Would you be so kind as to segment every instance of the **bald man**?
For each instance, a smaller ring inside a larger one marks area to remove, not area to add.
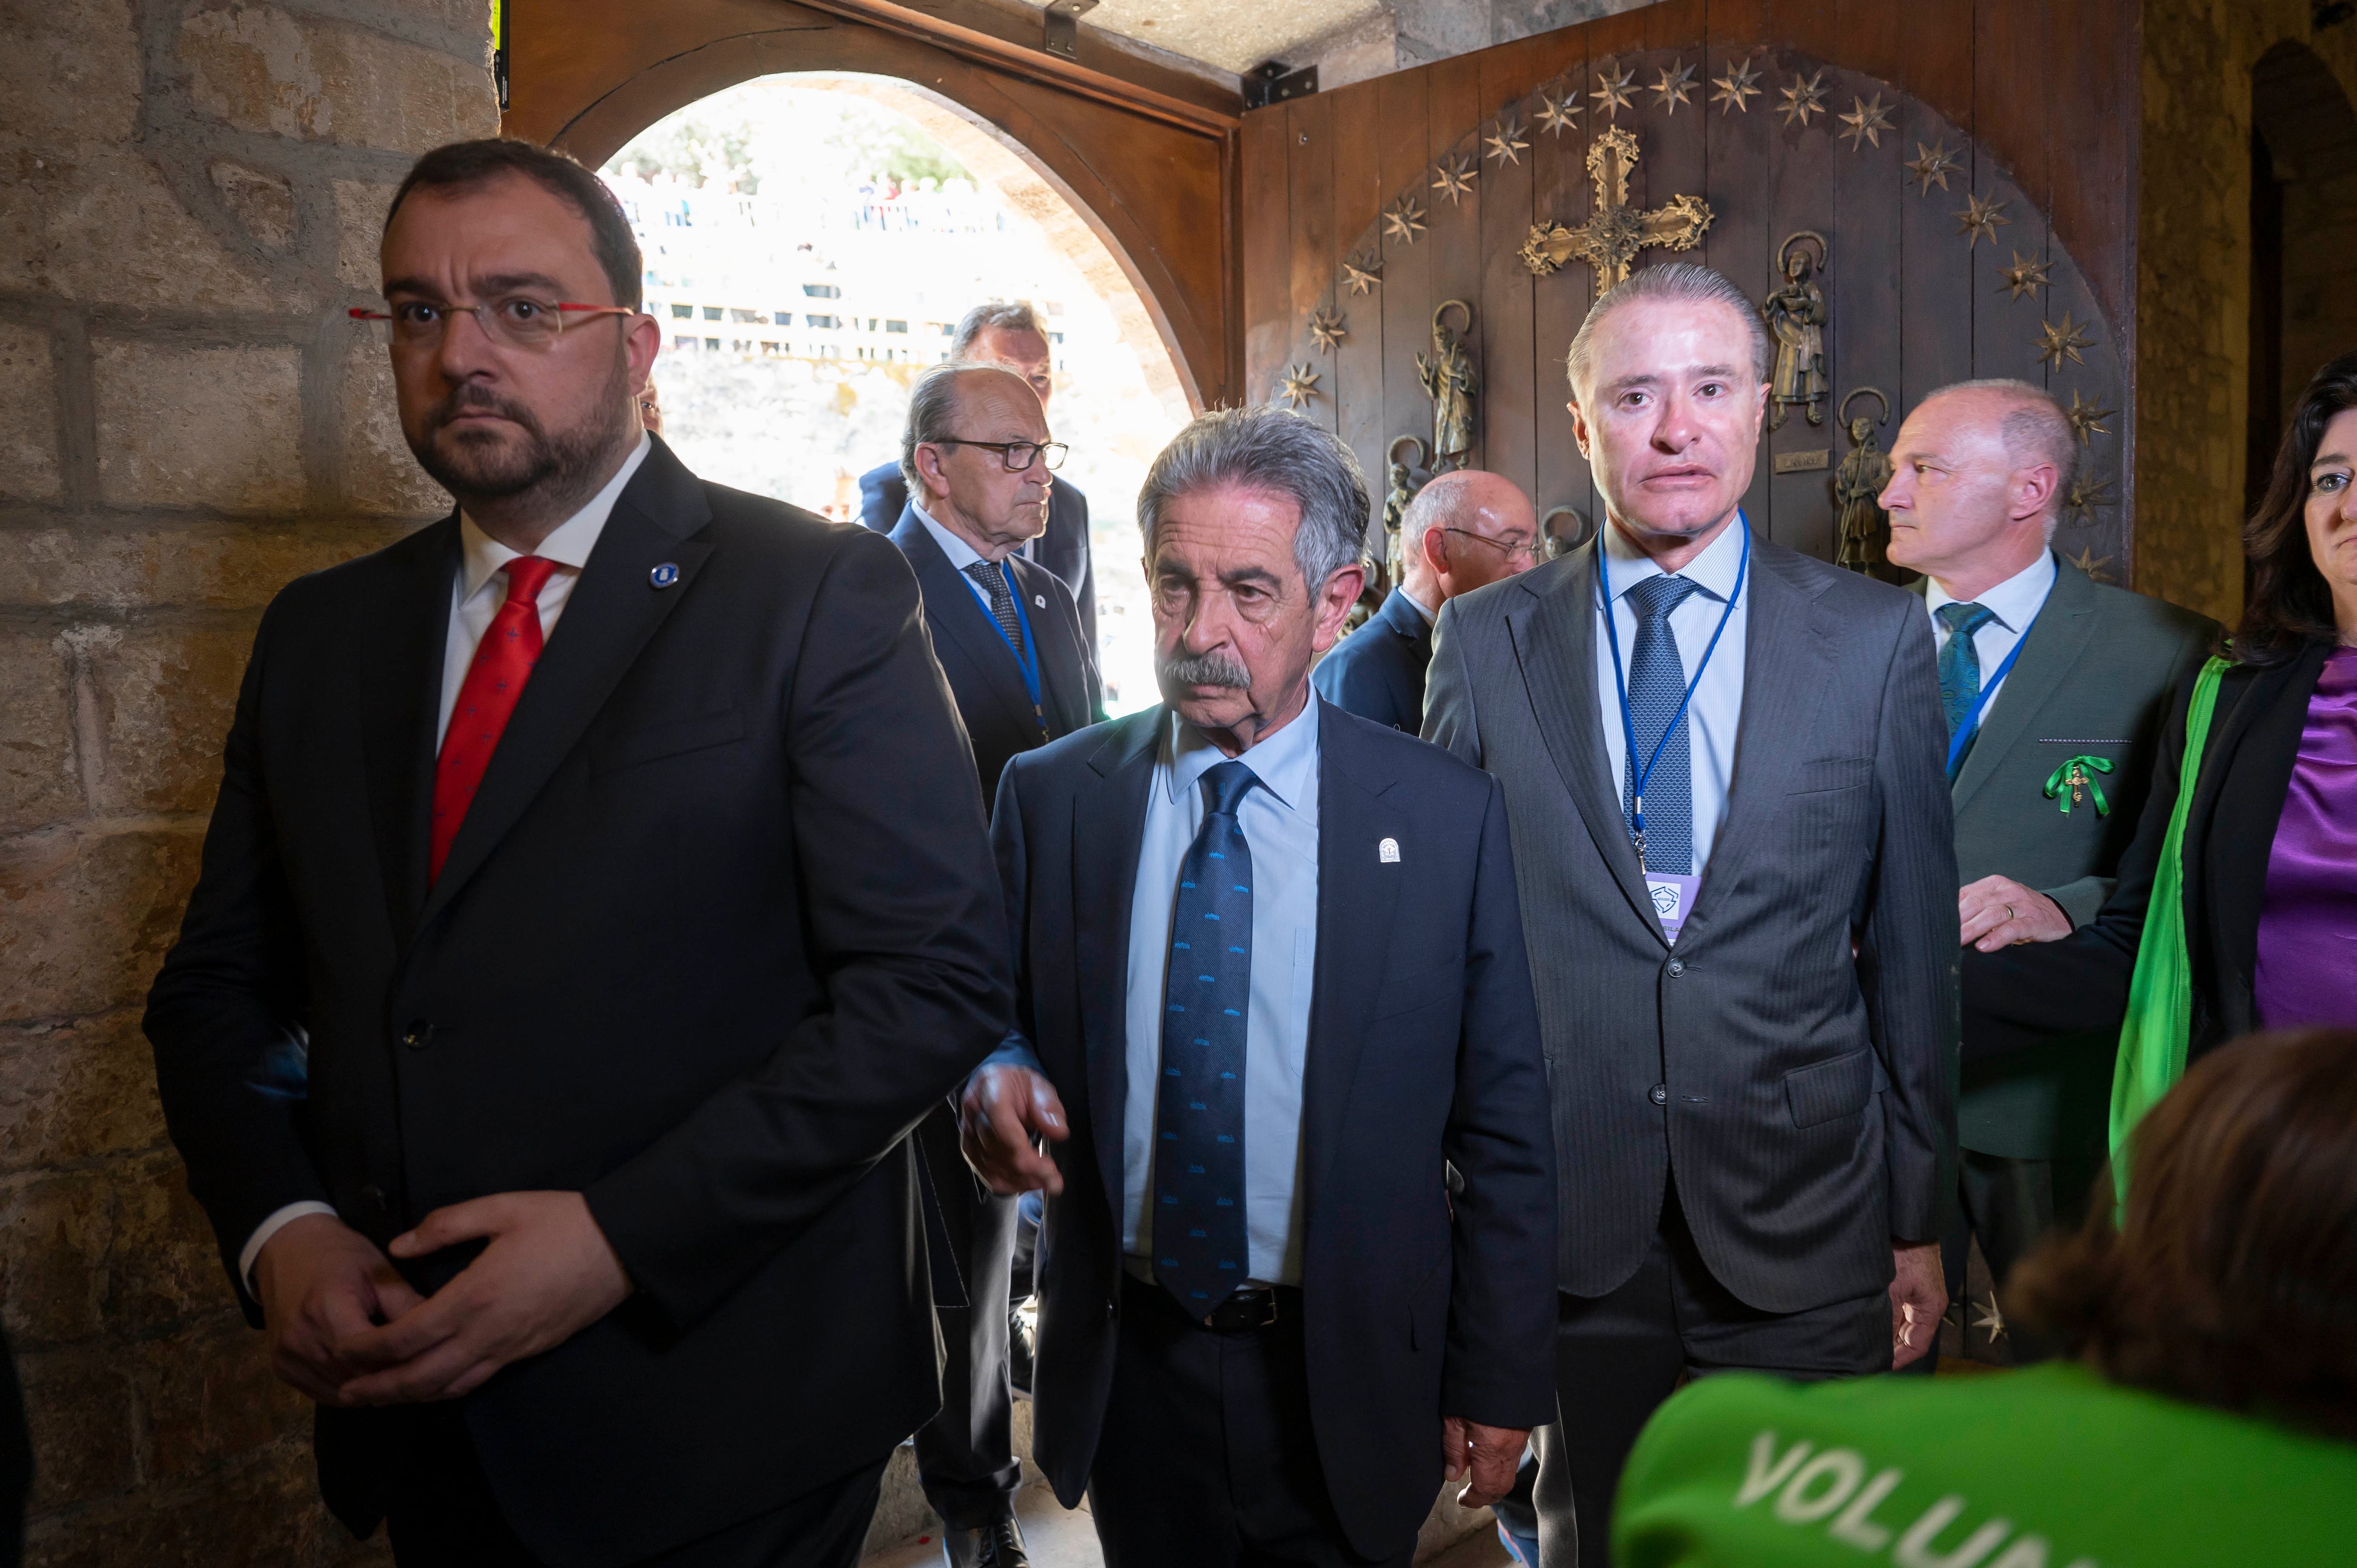
[[[1514,483],[1493,472],[1461,470],[1437,476],[1415,497],[1402,520],[1403,580],[1372,618],[1323,658],[1311,675],[1320,695],[1348,712],[1416,736],[1422,727],[1426,672],[1431,655],[1434,621],[1446,600],[1532,568],[1543,549],[1534,504]]]
[[[2050,547],[2079,453],[2068,419],[2045,390],[2018,381],[1982,381],[1935,392],[1906,419],[1894,443],[1895,474],[1879,499],[1891,517],[1890,562],[1925,575],[1918,586],[1934,627],[1953,811],[1963,941],[1990,951],[2012,942],[2055,940],[2093,917],[2114,886],[2117,861],[2138,819],[2169,693],[2205,657],[2220,629],[2206,618],[2093,580]],[[2103,1155],[2115,1038],[2062,1037],[2013,1055],[1987,1058],[1965,1034],[1960,1112],[1962,1223],[1943,1240],[1949,1294],[1962,1300],[1968,1239],[1976,1234],[1996,1282],[2050,1226],[2076,1222]],[[2006,1343],[2018,1360],[2036,1355],[2010,1334]]]

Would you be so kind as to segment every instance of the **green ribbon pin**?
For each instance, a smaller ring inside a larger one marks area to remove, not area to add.
[[[2108,814],[2108,802],[2098,782],[2088,775],[2087,769],[2108,774],[2115,769],[2110,759],[2082,754],[2069,758],[2052,772],[2043,787],[2043,797],[2057,800],[2060,811],[2066,816],[2081,798],[2082,791],[2091,792],[2099,818]]]

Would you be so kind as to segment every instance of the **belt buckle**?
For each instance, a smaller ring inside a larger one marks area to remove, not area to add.
[[[1236,1293],[1222,1303],[1203,1321],[1204,1326],[1213,1332],[1231,1334],[1254,1332],[1274,1326],[1279,1319],[1277,1294],[1273,1288]]]

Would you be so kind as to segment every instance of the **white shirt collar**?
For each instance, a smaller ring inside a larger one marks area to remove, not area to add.
[[[1428,626],[1436,623],[1437,611],[1436,607],[1427,606],[1403,586],[1395,590],[1406,604],[1417,612]]]
[[[1695,583],[1712,597],[1726,604],[1735,591],[1743,556],[1748,521],[1738,512],[1737,521],[1724,529],[1715,540],[1676,575]],[[1616,600],[1646,577],[1664,575],[1658,564],[1632,542],[1609,518],[1601,532],[1609,592]]]
[[[1302,714],[1234,759],[1247,764],[1260,783],[1278,802],[1297,814],[1315,816],[1318,775],[1319,697],[1311,691]],[[1229,758],[1173,710],[1166,737],[1170,767],[1170,789],[1173,804],[1181,803],[1211,767]]]
[[[953,569],[963,574],[967,567],[985,559],[970,543],[933,518],[912,496],[909,504],[917,519],[944,553]]]
[[[620,495],[651,450],[651,439],[641,430],[639,443],[608,482],[576,512],[554,531],[530,553],[577,572],[585,566]],[[522,554],[492,539],[461,510],[462,580],[459,603],[472,597],[496,574]]]
[[[2026,568],[1971,601],[1991,611],[1998,623],[2016,634],[2022,632],[2041,607],[2059,573],[2052,551],[2047,548]],[[1926,578],[1925,596],[1928,610],[1935,616],[1940,607],[1957,601],[1941,586],[1936,578]]]

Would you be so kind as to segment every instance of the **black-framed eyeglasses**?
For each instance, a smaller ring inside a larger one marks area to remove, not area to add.
[[[1440,532],[1469,537],[1501,551],[1507,560],[1527,559],[1534,563],[1538,560],[1543,547],[1536,540],[1512,543],[1471,531],[1452,527],[1444,527]]]
[[[940,438],[924,444],[942,446],[968,446],[998,451],[1006,472],[1028,472],[1035,460],[1042,460],[1050,473],[1060,468],[1070,449],[1064,443],[999,442],[981,441],[960,438]]]

